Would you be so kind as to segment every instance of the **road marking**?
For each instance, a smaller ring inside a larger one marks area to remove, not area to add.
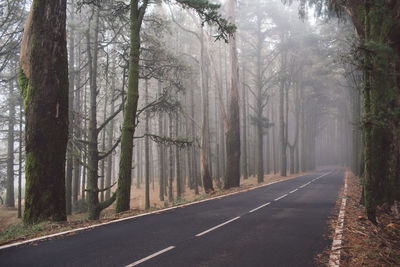
[[[157,256],[166,252],[175,248],[175,246],[171,246],[167,248],[159,251],[144,258],[134,262],[130,264],[125,266],[125,267],[129,267],[136,266],[148,260]]]
[[[347,177],[345,177],[344,192],[343,191],[344,197],[343,195],[340,211],[338,217],[337,225],[335,231],[335,236],[333,240],[332,245],[330,257],[328,266],[333,267],[339,267],[340,265],[340,257],[342,245],[343,232],[344,222],[345,212],[347,200]]]
[[[298,188],[303,188],[309,185],[310,183],[309,181],[308,183],[304,184]]]
[[[192,202],[190,203],[178,205],[163,209],[137,215],[130,216],[97,224],[90,225],[85,227],[78,228],[44,236],[35,238],[13,243],[0,246],[0,250],[6,249],[12,247],[16,247],[22,245],[28,244],[39,241],[44,241],[56,237],[61,237],[66,235],[71,234],[82,232],[88,230],[107,225],[118,223],[124,221],[135,219],[146,216],[151,215],[158,214],[177,209],[215,200],[222,199],[234,195],[238,194],[243,193],[276,184],[299,178],[301,178],[311,175],[309,174],[294,177],[283,180],[273,182],[253,187],[247,190],[234,192],[224,195],[214,197]]]
[[[289,194],[285,194],[285,195],[279,197],[274,200],[275,201],[277,201],[287,196]]]
[[[299,187],[300,188],[302,188],[317,180],[318,180],[323,177],[327,175],[332,173],[334,171],[331,171],[315,178],[309,182]]]
[[[291,194],[299,190],[297,189],[295,189],[289,192],[289,194]]]
[[[262,208],[271,204],[270,202],[267,203],[262,205],[254,209],[249,211],[249,213],[251,213]]]
[[[223,226],[232,222],[240,218],[240,216],[239,216],[237,217],[236,217],[230,220],[220,224],[207,230],[202,232],[198,234],[196,234],[196,237],[199,237],[212,231]]]

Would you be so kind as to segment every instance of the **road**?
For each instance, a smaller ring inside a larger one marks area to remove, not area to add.
[[[324,170],[319,172],[233,195],[163,212],[159,214],[153,214],[97,227],[91,230],[49,240],[40,241],[33,245],[24,245],[0,250],[0,266],[154,266],[309,266],[313,266],[315,256],[330,246],[331,240],[328,239],[328,218],[332,214],[345,173],[341,170]]]

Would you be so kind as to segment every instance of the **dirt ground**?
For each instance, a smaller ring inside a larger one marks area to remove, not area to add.
[[[342,255],[341,266],[349,267],[360,266],[400,266],[400,217],[394,206],[384,205],[378,208],[377,225],[375,225],[368,220],[365,214],[365,209],[360,203],[362,188],[359,179],[349,171],[345,174],[348,176],[348,190],[344,229],[344,240]]]
[[[16,223],[20,221],[21,220],[17,218],[17,209],[15,208],[7,208],[2,206],[1,208],[0,206],[0,231],[2,230],[9,225]]]

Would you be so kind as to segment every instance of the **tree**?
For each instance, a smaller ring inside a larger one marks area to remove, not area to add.
[[[88,60],[90,87],[90,98],[88,139],[87,141],[88,151],[87,168],[88,172],[87,177],[87,186],[88,218],[92,220],[98,220],[101,211],[111,205],[116,200],[116,192],[107,200],[99,202],[98,194],[103,192],[111,187],[107,188],[99,188],[98,185],[99,177],[98,173],[99,167],[99,162],[109,156],[119,143],[118,141],[107,151],[98,152],[98,138],[101,132],[104,131],[108,123],[122,110],[122,106],[107,118],[104,119],[103,123],[99,126],[97,126],[97,97],[98,93],[97,78],[97,71],[99,46],[100,8],[94,8],[94,20],[95,20],[93,53],[90,45],[91,41],[89,29],[87,32]]]
[[[369,0],[333,1],[328,7],[322,0],[302,1],[300,13],[306,14],[306,1],[318,7],[318,15],[325,15],[331,12],[336,12],[340,18],[348,14],[351,19],[360,39],[359,49],[355,56],[363,73],[363,94],[364,98],[363,107],[364,157],[365,168],[363,180],[365,191],[365,204],[368,217],[372,222],[376,222],[376,206],[386,202],[391,203],[395,200],[400,200],[400,121],[398,120],[400,107],[400,92],[399,88],[400,80],[400,63],[396,59],[400,54],[400,19],[397,15],[400,11],[400,1]]]
[[[15,115],[15,109],[16,103],[14,93],[14,81],[12,78],[9,83],[9,94],[8,98],[9,110],[8,129],[7,160],[7,181],[6,196],[5,205],[8,207],[15,207],[14,188],[14,134],[15,134],[14,130],[15,120],[16,120]]]
[[[228,189],[232,187],[238,187],[240,184],[240,123],[239,102],[238,81],[239,77],[238,62],[236,44],[236,38],[234,34],[230,43],[230,47],[229,51],[231,62],[231,86],[229,100],[228,127],[226,134],[227,167],[226,182],[223,188]],[[227,13],[229,22],[233,24],[235,23],[235,18],[236,0],[228,0],[228,8]]]
[[[129,63],[128,86],[122,130],[121,145],[120,168],[119,173],[117,195],[116,212],[121,212],[129,209],[131,180],[131,168],[133,144],[133,138],[135,130],[136,114],[139,96],[139,65],[141,41],[140,33],[142,28],[143,20],[149,1],[143,0],[140,5],[138,0],[130,0],[130,44]],[[219,5],[209,3],[208,1],[190,0],[176,0],[185,7],[194,8],[203,20],[203,21],[217,25],[219,34],[216,38],[223,38],[227,39],[227,36],[235,30],[234,26],[227,23],[217,12]]]
[[[277,55],[276,49],[267,49],[267,38],[272,36],[271,32],[276,26],[268,24],[271,19],[267,12],[271,12],[266,3],[262,2],[258,2],[253,5],[248,5],[244,4],[241,8],[241,16],[246,15],[242,20],[243,27],[246,31],[246,36],[245,41],[249,46],[247,50],[248,56],[254,61],[254,72],[248,72],[253,76],[255,91],[243,81],[244,85],[253,95],[255,103],[253,108],[255,114],[251,116],[251,121],[256,127],[256,135],[257,141],[256,145],[257,177],[259,183],[264,182],[264,137],[268,128],[272,126],[269,119],[264,115],[266,107],[269,103],[269,100],[272,93],[270,92],[272,87],[275,83],[276,72],[274,71],[275,63],[275,59]],[[243,88],[243,99],[245,96],[245,88]],[[246,123],[245,117],[243,122]],[[243,151],[246,156],[246,151]],[[245,138],[246,135],[244,130]]]
[[[66,206],[68,215],[72,214],[72,187],[73,165],[73,150],[72,139],[74,127],[73,128],[74,120],[73,112],[74,96],[75,72],[74,67],[75,69],[75,37],[74,26],[70,27],[68,44],[69,42],[69,70],[70,68],[69,77],[69,102],[68,113],[69,125],[68,130],[69,136],[69,140],[67,148],[66,176]],[[71,3],[71,13],[70,11],[71,20],[73,20],[75,11],[74,1],[72,0]]]
[[[47,0],[33,0],[30,13],[24,31],[20,57],[19,81],[24,99],[24,106],[26,117],[26,182],[25,205],[23,220],[26,225],[46,220],[62,221],[66,219],[65,176],[65,159],[68,134],[68,69],[66,39],[66,0],[55,1]],[[53,52],[49,56],[49,51]]]

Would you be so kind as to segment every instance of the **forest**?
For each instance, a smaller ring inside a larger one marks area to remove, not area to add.
[[[400,3],[396,1],[372,0],[331,1],[319,0],[282,1],[278,0],[228,0],[222,1],[194,0],[61,0],[0,0],[0,187],[2,204],[9,208],[16,207],[19,216],[27,226],[44,221],[65,221],[71,214],[84,212],[89,220],[98,220],[103,210],[110,209],[117,213],[128,211],[139,200],[147,211],[154,207],[153,198],[167,206],[183,202],[188,191],[199,197],[215,194],[216,190],[233,189],[252,177],[260,184],[270,174],[284,177],[316,170],[320,166],[345,166],[358,176],[363,187],[362,202],[369,220],[376,223],[376,208],[380,205],[400,200],[400,108],[399,73]]]

